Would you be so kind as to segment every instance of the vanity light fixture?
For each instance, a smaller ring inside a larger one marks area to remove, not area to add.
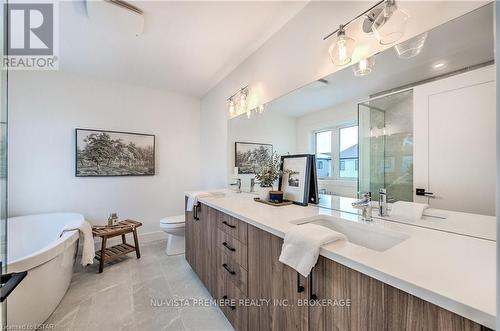
[[[361,59],[359,62],[352,66],[353,71],[355,76],[359,77],[361,76],[365,76],[369,74],[373,71],[374,67],[374,57],[372,56],[373,57],[365,58]]]
[[[343,24],[337,29],[324,37],[323,41],[337,34],[337,40],[330,47],[328,51],[331,59],[333,63],[341,66],[347,64],[351,61],[351,56],[355,47],[355,43],[354,39],[347,37],[345,32],[345,28],[354,21],[364,16],[366,17],[363,23],[362,28],[365,33],[374,34],[378,40],[380,44],[385,45],[391,44],[397,41],[404,35],[409,14],[398,7],[395,0],[381,0],[360,14]],[[383,8],[379,6],[385,4]]]
[[[372,30],[381,45],[389,45],[399,40],[404,34],[409,14],[399,8],[395,0],[387,0],[385,3],[385,7],[378,15],[375,19],[372,25]]]
[[[246,87],[241,88],[227,99],[227,105],[229,113],[231,116],[247,112],[247,100],[249,89],[248,91],[248,86],[244,86]]]
[[[345,65],[351,62],[352,54],[354,50],[355,44],[355,40],[347,36],[343,25],[340,26],[337,32],[337,38],[335,42],[330,46],[329,51],[330,57],[333,63],[339,66]]]
[[[241,88],[239,100],[240,102],[240,110],[241,112],[245,112],[247,107],[247,98],[248,90],[245,88],[243,88],[242,90]]]
[[[228,107],[230,115],[234,115],[235,111],[235,106],[233,98],[232,97],[228,99]]]

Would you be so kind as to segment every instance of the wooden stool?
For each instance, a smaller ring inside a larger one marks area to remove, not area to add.
[[[118,222],[116,226],[92,226],[93,237],[101,237],[102,241],[101,246],[101,250],[96,251],[95,258],[100,261],[99,269],[99,273],[103,273],[104,263],[105,263],[111,260],[129,253],[135,251],[138,259],[140,258],[140,253],[137,232],[137,227],[142,226],[142,223],[134,220],[126,220]],[[107,239],[121,235],[122,239],[122,243],[108,248],[106,247]],[[133,233],[135,247],[129,244],[127,244],[125,235],[128,233]]]

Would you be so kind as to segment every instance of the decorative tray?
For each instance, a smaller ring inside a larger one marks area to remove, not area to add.
[[[293,204],[293,201],[288,200],[284,200],[284,201],[280,203],[276,203],[269,201],[261,200],[261,199],[257,197],[258,198],[254,198],[254,201],[261,203],[262,203],[273,206],[277,206],[277,207],[289,205]]]

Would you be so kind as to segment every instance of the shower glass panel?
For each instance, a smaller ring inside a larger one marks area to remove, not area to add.
[[[6,70],[0,70],[0,259],[2,267],[1,274],[7,273],[7,95],[8,73]],[[3,330],[6,326],[6,321],[7,305],[5,300],[3,303],[0,303],[0,323]],[[4,35],[2,30],[0,33],[0,54],[4,55],[4,48],[5,44],[3,39]],[[5,0],[0,0],[0,17],[4,18],[4,5],[8,2]]]
[[[358,186],[358,192],[372,192],[372,200],[377,200],[379,189],[386,188],[389,201],[413,201],[413,90],[406,90],[401,92],[393,93],[371,99],[358,105],[359,137],[359,156],[360,168]]]

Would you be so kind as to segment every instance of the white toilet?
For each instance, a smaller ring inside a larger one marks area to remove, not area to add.
[[[178,215],[164,218],[160,220],[160,228],[168,235],[167,240],[166,255],[176,255],[185,253],[185,215]]]

